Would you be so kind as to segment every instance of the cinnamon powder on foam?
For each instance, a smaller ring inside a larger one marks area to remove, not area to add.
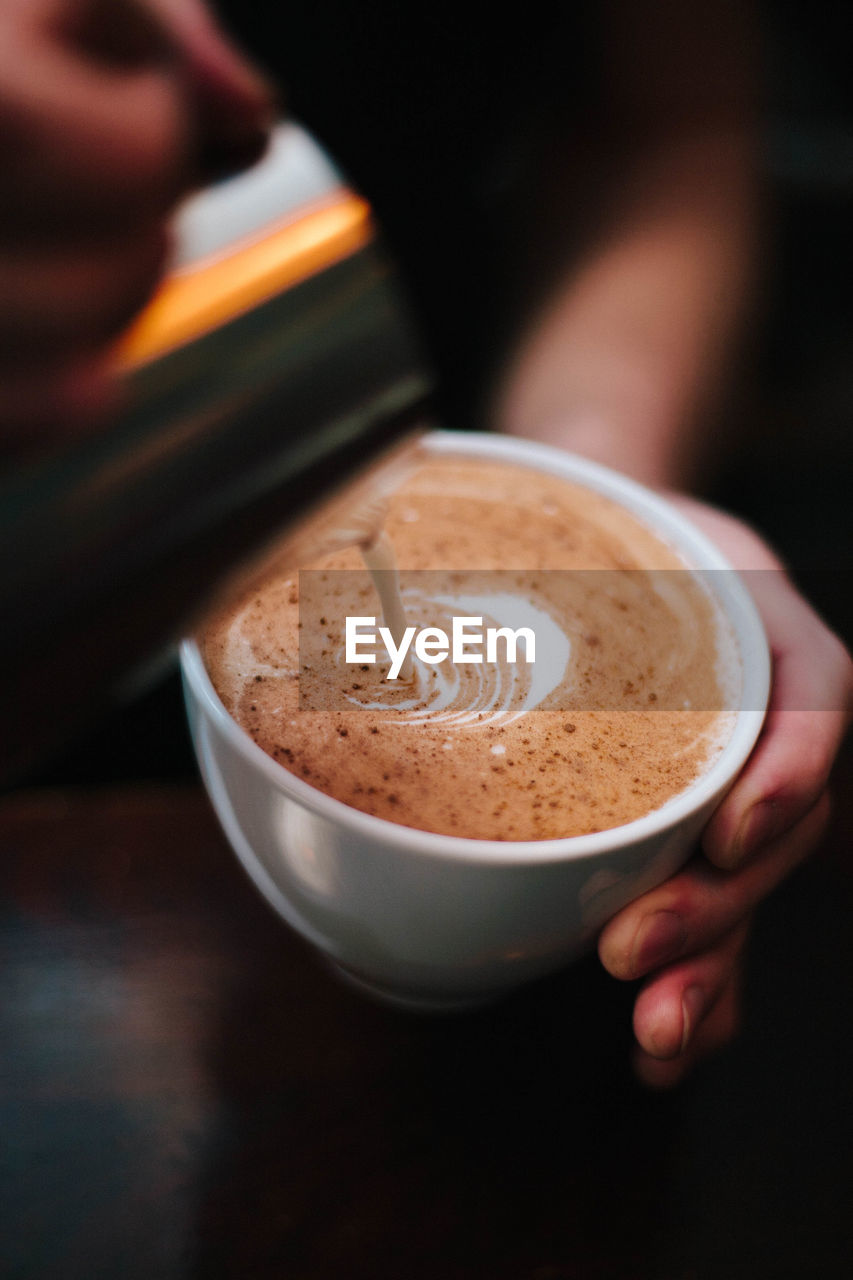
[[[719,657],[719,621],[703,590],[689,582],[682,560],[629,514],[607,499],[534,470],[472,459],[446,458],[428,462],[392,495],[386,524],[401,570],[463,568],[518,570],[521,582],[538,574],[550,608],[558,610],[561,576],[545,570],[613,570],[600,580],[618,585],[620,570],[654,569],[679,571],[670,581],[684,587],[691,657],[676,691],[655,705],[659,656],[673,641],[673,618],[662,612],[659,633],[646,626],[636,653],[625,650],[626,602],[592,591],[581,626],[575,626],[568,684],[542,707],[508,723],[464,727],[398,722],[389,711],[300,709],[298,580],[293,564],[218,611],[201,638],[206,667],[227,710],[271,757],[309,784],[366,813],[431,832],[495,840],[542,840],[589,833],[623,824],[655,810],[690,785],[720,751],[731,727]],[[354,547],[304,568],[360,571],[363,565]],[[285,542],[279,563],[289,564]],[[681,694],[693,709],[681,710]],[[365,612],[380,612],[376,600]]]

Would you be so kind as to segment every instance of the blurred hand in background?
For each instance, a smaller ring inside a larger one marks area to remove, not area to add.
[[[252,162],[262,153],[274,110],[270,88],[220,32],[201,0],[5,0],[0,10],[0,454],[14,460],[66,440],[104,418],[116,394],[107,363],[111,344],[154,290],[168,258],[168,218],[177,201],[199,183]]]

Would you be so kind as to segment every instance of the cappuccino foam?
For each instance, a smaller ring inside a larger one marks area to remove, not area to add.
[[[384,529],[395,549],[407,622],[418,627],[445,626],[453,615],[481,615],[486,625],[536,628],[537,662],[427,665],[415,659],[411,680],[388,681],[389,660],[354,665],[343,662],[345,618],[354,615],[382,617],[379,601],[356,548],[335,551],[310,564],[296,565],[288,548],[306,545],[306,523],[283,546],[267,576],[219,610],[201,637],[205,664],[225,708],[263,750],[306,783],[361,811],[421,830],[490,840],[543,840],[590,833],[621,825],[659,808],[694,782],[721,752],[733,724],[734,643],[710,595],[676,552],[619,505],[587,489],[528,467],[439,455],[426,462],[390,496]]]

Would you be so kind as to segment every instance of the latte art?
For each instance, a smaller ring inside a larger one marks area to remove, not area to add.
[[[507,723],[535,709],[560,685],[566,672],[570,649],[568,637],[554,618],[522,597],[506,593],[499,595],[428,595],[414,587],[401,593],[405,615],[416,627],[437,629],[449,634],[455,618],[477,619],[488,631],[529,631],[535,634],[539,660],[513,660],[513,651],[506,645],[503,659],[482,659],[476,662],[428,664],[415,656],[411,678],[403,690],[385,682],[371,701],[348,692],[343,695],[352,706],[373,711],[388,710],[396,721],[412,725],[440,723],[449,727]],[[335,662],[344,684],[345,651],[339,647],[335,654]]]
[[[358,809],[425,830],[490,839],[551,839],[620,825],[659,807],[703,773],[728,739],[737,698],[737,654],[710,594],[673,551],[623,509],[597,494],[531,469],[456,457],[429,460],[389,498],[386,531],[397,555],[402,616],[396,619],[394,646],[401,644],[401,627],[452,633],[455,620],[468,619],[467,633],[494,631],[521,636],[514,656],[498,634],[494,661],[425,661],[410,648],[411,668],[390,680],[391,660],[380,639],[373,661],[347,662],[346,619],[383,619],[379,597],[355,547],[296,569],[284,545],[278,571],[214,618],[202,641],[206,665],[228,711],[271,756],[306,782]],[[535,637],[535,660],[526,662],[524,631]],[[375,574],[395,575],[386,559]]]

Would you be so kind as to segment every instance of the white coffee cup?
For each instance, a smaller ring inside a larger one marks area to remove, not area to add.
[[[435,431],[425,442],[435,452],[504,461],[538,469],[580,484],[622,504],[698,570],[723,570],[707,576],[736,637],[742,669],[742,692],[734,730],[723,751],[693,785],[644,818],[595,834],[536,842],[504,842],[445,836],[398,825],[352,808],[308,785],[264,753],[228,714],[214,690],[194,639],[183,641],[181,658],[191,731],[204,782],[225,833],[250,877],[275,910],[356,985],[388,1000],[425,1008],[453,1008],[488,1001],[563,965],[590,949],[601,926],[621,907],[672,875],[689,855],[702,828],[743,767],[760,732],[769,692],[770,668],[766,636],[751,597],[722,554],[686,518],[658,496],[617,473],[555,449],[510,437]]]

